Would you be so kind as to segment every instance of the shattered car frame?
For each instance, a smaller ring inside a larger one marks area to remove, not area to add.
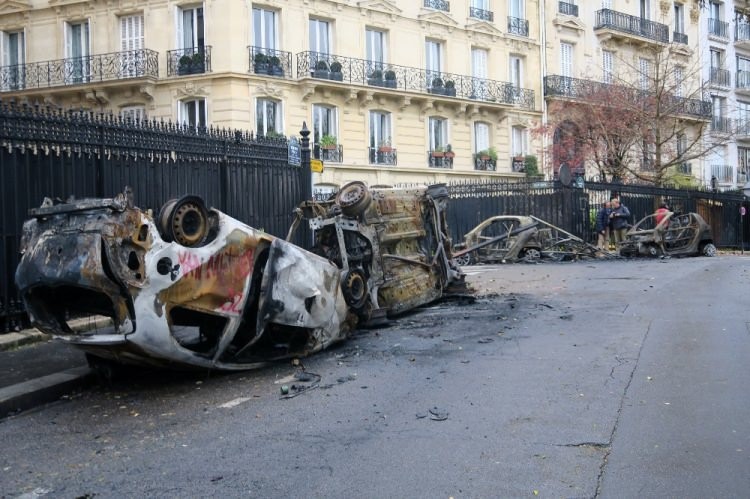
[[[400,313],[440,297],[446,287],[461,274],[448,266],[450,242],[445,240],[443,191],[391,189],[371,192],[365,188],[344,188],[335,202],[302,204],[318,214],[311,219],[319,241],[311,252],[246,225],[205,204],[199,197],[187,196],[167,202],[156,217],[134,205],[130,189],[112,199],[89,199],[55,202],[47,198],[23,225],[22,259],[16,271],[16,281],[34,326],[85,350],[93,363],[103,359],[125,364],[234,370],[251,368],[269,360],[311,354],[347,337],[358,323]],[[112,326],[88,331],[73,331],[68,319],[92,314],[110,317]]]
[[[658,224],[655,213],[643,218],[626,233],[626,237],[619,247],[620,254],[627,257],[638,256],[690,256],[695,255],[716,256],[716,251],[710,227],[698,213],[677,214],[673,212],[668,212]]]

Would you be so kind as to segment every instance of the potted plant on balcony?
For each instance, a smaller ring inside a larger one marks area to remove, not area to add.
[[[456,92],[455,83],[453,80],[446,80],[444,84],[445,86],[444,91],[446,96],[456,96]]]
[[[319,142],[319,146],[323,149],[328,150],[332,150],[337,148],[337,140],[336,136],[326,134],[321,137]]]
[[[314,70],[312,76],[316,78],[329,79],[330,75],[329,67],[326,61],[322,60],[318,60],[315,65]]]
[[[268,74],[272,76],[279,76],[284,77],[284,70],[281,65],[281,61],[279,57],[275,56],[271,56],[268,60],[269,60]]]
[[[441,78],[437,77],[432,80],[431,85],[429,92],[434,94],[443,95],[445,94],[444,83]]]
[[[453,159],[455,157],[455,153],[452,151],[452,147],[451,144],[447,144],[445,150],[445,157],[449,159]]]
[[[269,69],[269,60],[267,56],[263,53],[260,52],[255,54],[254,59],[254,74],[267,74]]]
[[[437,146],[432,150],[430,152],[430,156],[433,158],[442,158],[445,156],[445,152],[443,146]]]
[[[393,150],[390,137],[388,139],[383,141],[379,143],[378,148],[378,152],[383,153],[389,153],[393,151]]]
[[[384,74],[384,86],[388,88],[396,88],[396,75],[395,71],[391,70],[387,70]]]
[[[333,61],[330,66],[330,79],[337,81],[343,81],[342,64],[337,61]]]
[[[183,75],[192,74],[192,59],[190,55],[185,54],[180,57],[178,61],[178,74]]]
[[[192,56],[192,72],[196,74],[205,72],[205,54],[202,52],[195,52]]]
[[[376,69],[371,72],[368,76],[367,83],[374,86],[384,86],[383,73],[381,70]]]

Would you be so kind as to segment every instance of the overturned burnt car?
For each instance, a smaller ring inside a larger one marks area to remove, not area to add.
[[[693,256],[698,255],[715,256],[717,251],[712,236],[711,228],[699,214],[692,212],[684,214],[677,214],[673,212],[667,212],[659,221],[656,214],[649,215],[643,218],[626,233],[626,238],[619,246],[619,251],[622,256],[630,257],[637,256]]]
[[[378,261],[384,257],[378,236],[365,242],[343,267],[340,260],[349,253],[341,250],[338,263],[248,226],[215,209],[208,209],[200,198],[191,195],[165,203],[157,217],[134,206],[130,190],[110,199],[89,199],[55,202],[46,198],[41,207],[30,211],[32,218],[24,224],[21,260],[15,278],[34,326],[85,350],[94,362],[101,358],[127,364],[236,370],[254,367],[258,362],[313,353],[347,337],[361,319],[381,309],[399,312],[437,298],[451,279],[429,260],[436,255],[422,255],[422,265],[439,270],[430,281],[433,291],[421,293],[421,299],[399,300],[399,291],[390,286],[391,273],[381,273],[357,256],[368,254]],[[393,217],[406,207],[419,207],[419,215],[409,212],[415,224],[433,220],[435,203],[422,189],[401,197],[378,196],[377,206],[393,207]],[[86,331],[73,331],[68,319],[89,313],[110,317],[113,326]],[[421,286],[425,272],[420,269],[413,277]],[[350,228],[346,233],[359,241],[358,231]],[[379,236],[377,227],[366,233]],[[419,231],[435,233],[421,225]],[[400,283],[408,282],[407,271]],[[352,228],[361,222],[351,219]]]

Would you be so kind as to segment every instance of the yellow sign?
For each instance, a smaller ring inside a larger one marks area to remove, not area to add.
[[[310,165],[312,173],[313,172],[318,173],[322,173],[324,169],[323,161],[322,161],[318,159],[311,159]]]

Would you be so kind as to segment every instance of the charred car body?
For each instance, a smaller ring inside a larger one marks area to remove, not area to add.
[[[715,256],[716,248],[714,244],[710,227],[698,213],[678,214],[667,212],[659,222],[655,214],[644,217],[627,232],[625,240],[620,244],[619,251],[622,256],[687,256],[696,255]]]
[[[94,358],[110,359],[122,363],[222,369],[247,369],[262,361],[312,353],[346,337],[366,312],[389,306],[386,291],[373,300],[371,290],[388,290],[388,273],[383,274],[383,281],[369,283],[375,273],[372,266],[343,266],[244,224],[215,209],[207,209],[201,199],[190,195],[164,204],[157,218],[134,206],[129,190],[112,199],[89,199],[56,203],[48,199],[30,214],[34,217],[25,223],[22,241],[23,255],[15,277],[34,326],[82,348]],[[71,330],[67,318],[85,314],[99,314],[111,318],[113,327],[81,332]],[[407,303],[414,306],[439,297],[447,281],[434,277],[435,290]],[[370,307],[359,305],[357,273],[350,272],[361,267]],[[361,253],[380,254],[377,243],[374,249],[361,248]],[[424,200],[424,192],[411,194]]]

